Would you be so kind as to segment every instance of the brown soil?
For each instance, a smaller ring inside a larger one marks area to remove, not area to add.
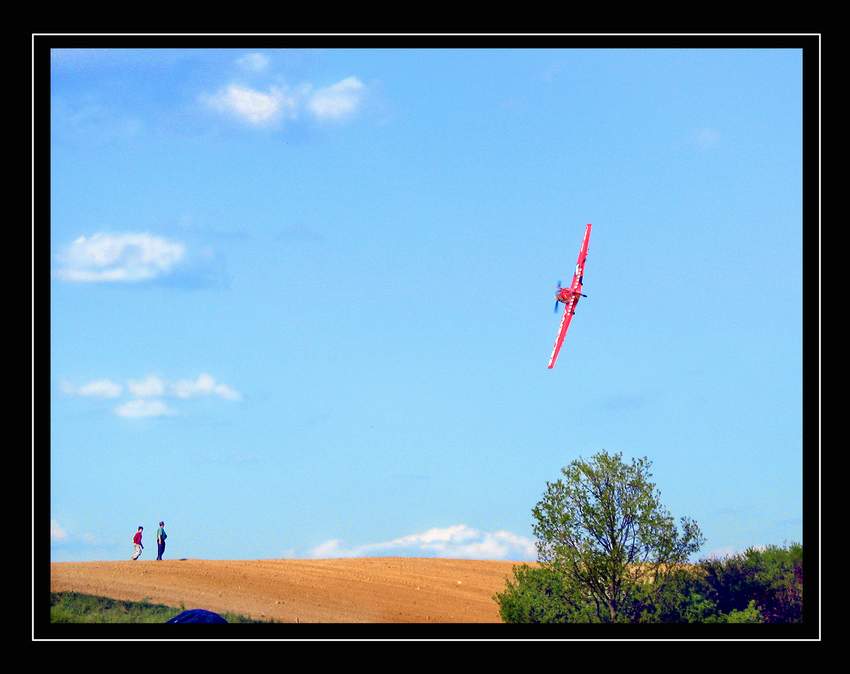
[[[400,623],[405,622],[500,622],[494,593],[503,591],[515,562],[408,558],[361,558],[356,559],[227,561],[219,560],[116,561],[115,562],[51,563],[51,589],[55,592],[72,591],[127,600],[148,600],[153,603],[239,613],[263,620],[286,622]]]

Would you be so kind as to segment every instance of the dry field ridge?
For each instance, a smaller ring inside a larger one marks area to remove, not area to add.
[[[154,560],[93,562],[64,562],[51,564],[51,591],[56,592],[72,591],[134,601],[146,599],[154,603],[239,613],[259,619],[281,622],[394,623],[500,622],[497,605],[492,596],[504,588],[516,562],[410,558],[360,558],[354,559],[298,560]]]

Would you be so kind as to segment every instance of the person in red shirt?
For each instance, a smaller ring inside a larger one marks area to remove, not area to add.
[[[143,526],[139,526],[137,531],[133,537],[134,549],[133,555],[131,557],[132,560],[136,560],[140,556],[142,551],[144,547],[142,543],[142,538]]]

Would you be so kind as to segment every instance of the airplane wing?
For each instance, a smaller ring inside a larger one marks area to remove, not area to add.
[[[574,313],[573,308],[576,301],[572,300],[565,305],[565,311],[562,318],[559,329],[550,359],[547,367],[550,369],[554,367],[557,358]]]
[[[581,286],[583,285],[583,279],[585,264],[586,261],[592,224],[587,224],[585,233],[582,242],[578,256],[575,271],[572,282],[571,287],[574,290],[581,290]]]

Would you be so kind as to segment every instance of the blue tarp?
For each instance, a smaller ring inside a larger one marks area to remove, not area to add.
[[[202,623],[206,624],[217,623],[228,623],[225,619],[219,615],[213,612],[201,609],[187,610],[165,622],[167,623]]]

